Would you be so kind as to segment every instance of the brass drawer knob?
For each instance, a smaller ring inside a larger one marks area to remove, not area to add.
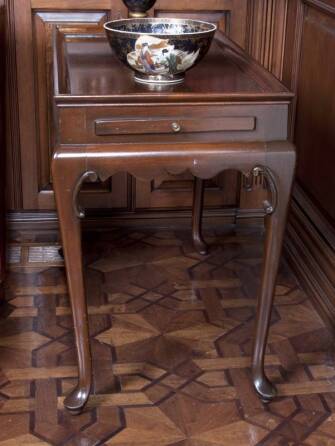
[[[173,122],[171,126],[173,131],[173,132],[177,133],[181,131],[181,125],[179,123],[175,122]]]

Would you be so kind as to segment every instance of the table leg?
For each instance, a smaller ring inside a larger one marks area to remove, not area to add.
[[[74,390],[65,398],[64,405],[68,410],[74,414],[80,413],[85,405],[88,399],[91,387],[92,375],[92,369],[89,339],[88,318],[83,277],[83,273],[81,243],[81,233],[80,222],[75,210],[73,200],[73,194],[81,174],[75,164],[65,166],[56,159],[53,160],[53,180],[60,225],[66,268],[68,287],[72,310],[74,326],[75,339],[78,361],[79,376],[78,383]]]
[[[276,201],[275,209],[271,208],[270,203],[266,203],[269,214],[265,218],[266,233],[261,285],[258,300],[256,322],[256,332],[252,364],[253,380],[254,386],[257,392],[264,401],[268,401],[276,396],[276,389],[266,376],[264,369],[264,359],[271,315],[272,306],[284,232],[288,205],[289,201],[294,169],[294,157],[289,156],[286,163],[282,162],[281,168],[277,170],[274,177],[269,170],[271,177],[272,189],[275,189]]]
[[[202,234],[202,217],[203,211],[204,189],[204,180],[198,178],[194,178],[193,202],[192,217],[192,232],[193,242],[196,249],[201,255],[206,255],[208,251],[207,245],[203,239]]]

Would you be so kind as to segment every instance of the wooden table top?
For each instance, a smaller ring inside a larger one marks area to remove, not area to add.
[[[160,88],[143,85],[136,83],[133,78],[133,72],[121,63],[111,49],[104,35],[62,35],[62,45],[56,43],[55,95],[56,102],[83,98],[87,101],[106,99],[110,102],[148,102],[157,101],[161,102],[216,101],[278,101],[289,102],[294,95],[273,76],[221,33],[218,31],[209,52],[201,62],[187,73],[184,84]],[[60,69],[61,65],[67,69]]]

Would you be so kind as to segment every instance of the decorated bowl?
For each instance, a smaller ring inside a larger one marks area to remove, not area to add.
[[[209,49],[217,27],[213,24],[201,21],[192,20],[161,18],[143,18],[141,19],[125,19],[108,22],[104,25],[111,47],[120,60],[135,72],[135,81],[142,83],[149,83],[170,84],[183,82],[186,71],[195,66],[205,55]]]

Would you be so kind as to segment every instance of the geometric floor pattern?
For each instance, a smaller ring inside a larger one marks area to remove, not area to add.
[[[86,410],[74,418],[63,409],[62,400],[76,382],[77,373],[71,315],[63,266],[60,258],[53,259],[56,248],[35,244],[12,248],[14,254],[7,283],[8,312],[0,324],[0,446],[29,445],[110,446],[255,446],[335,446],[335,389],[334,340],[287,267],[282,263],[277,285],[266,359],[266,372],[277,386],[280,395],[274,402],[264,405],[256,396],[251,386],[250,368],[256,301],[262,255],[262,236],[259,232],[209,231],[205,236],[211,247],[209,255],[203,257],[194,252],[189,231],[114,231],[89,236],[84,242],[85,276],[89,309],[90,332],[94,366],[94,388]],[[22,263],[17,249],[25,252]]]

